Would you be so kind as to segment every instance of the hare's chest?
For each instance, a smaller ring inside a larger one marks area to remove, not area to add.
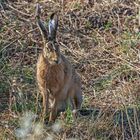
[[[53,70],[55,69],[51,70],[47,73],[46,78],[46,84],[48,89],[49,89],[54,93],[58,92],[63,86],[64,84],[64,71],[61,69]]]

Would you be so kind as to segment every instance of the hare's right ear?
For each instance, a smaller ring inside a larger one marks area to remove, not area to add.
[[[36,7],[36,11],[35,16],[36,17],[38,26],[42,34],[44,39],[47,40],[48,38],[48,34],[47,30],[44,25],[40,18],[41,10],[41,9],[38,3],[37,3]]]
[[[57,17],[56,13],[54,13],[50,16],[49,27],[49,40],[51,40],[51,41],[56,39],[56,35],[58,24],[58,15]]]

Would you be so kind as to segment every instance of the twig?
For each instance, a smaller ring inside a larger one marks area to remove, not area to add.
[[[33,29],[22,35],[10,43],[0,50],[0,52],[1,52],[7,48],[11,45],[18,41],[18,40],[22,38],[30,33],[31,33],[38,29],[39,28],[34,28],[36,29]]]
[[[20,11],[12,6],[11,5],[7,5],[10,6],[8,7],[15,11],[25,16],[31,17],[32,15],[25,13],[21,11]]]

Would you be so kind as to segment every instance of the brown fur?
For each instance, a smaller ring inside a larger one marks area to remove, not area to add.
[[[44,36],[45,40],[42,52],[39,57],[38,59],[37,66],[37,80],[39,88],[43,97],[43,112],[44,116],[46,114],[46,110],[48,111],[49,106],[50,108],[49,122],[55,120],[59,111],[67,109],[66,108],[69,102],[72,107],[72,109],[79,109],[81,106],[82,100],[81,83],[80,78],[73,68],[72,67],[69,61],[60,53],[59,44],[55,41],[55,37],[58,23],[58,19],[55,14],[52,14],[50,20],[49,24],[50,28],[49,33],[47,36],[47,32],[39,17],[39,5],[37,8],[37,14],[38,24],[41,31]],[[45,39],[49,37],[49,39]]]
[[[45,114],[46,110],[46,101],[49,101],[46,99],[47,93],[47,89],[49,89],[51,95],[49,95],[51,107],[52,112],[51,110],[49,121],[55,120],[57,114],[59,110],[61,110],[66,109],[66,105],[69,100],[70,100],[71,104],[73,107],[73,109],[79,109],[81,105],[82,101],[81,88],[81,84],[79,76],[78,76],[72,68],[71,65],[64,56],[60,56],[62,57],[62,61],[61,64],[51,65],[50,65],[45,57],[41,54],[39,57],[37,64],[37,79],[39,87],[40,90],[44,99],[43,99],[45,103],[43,103]]]

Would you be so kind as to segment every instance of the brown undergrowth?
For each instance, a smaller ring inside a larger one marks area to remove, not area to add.
[[[110,1],[96,0],[98,1],[88,0],[83,1],[77,0],[58,1],[56,0],[39,0],[40,4],[43,8],[42,15],[43,19],[47,25],[48,18],[51,13],[57,11],[59,14],[59,19],[58,40],[61,46],[61,50],[63,53],[71,62],[81,76],[82,80],[82,89],[84,97],[83,110],[80,114],[85,114],[87,110],[91,111],[90,115],[85,116],[81,115],[74,121],[72,117],[71,112],[68,108],[65,117],[59,117],[55,124],[50,126],[44,125],[40,122],[41,104],[41,98],[38,94],[38,89],[36,85],[36,79],[35,74],[38,55],[41,50],[42,40],[34,18],[34,15],[36,0],[1,0],[0,3],[0,122],[0,139],[4,140],[7,139],[61,139],[96,140],[132,140],[139,140],[140,109],[139,105],[140,99],[140,41],[140,17],[139,0],[124,0]]]

